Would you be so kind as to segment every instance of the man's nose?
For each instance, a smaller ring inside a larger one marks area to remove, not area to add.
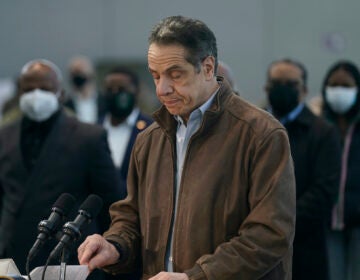
[[[158,96],[164,96],[169,94],[173,92],[173,87],[172,82],[169,78],[165,77],[161,77],[156,85],[156,92]]]

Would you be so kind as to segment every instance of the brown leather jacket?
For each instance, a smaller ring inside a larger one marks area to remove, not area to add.
[[[176,121],[163,107],[154,114],[155,123],[139,135],[133,150],[128,177],[128,196],[125,200],[113,204],[111,208],[112,224],[105,237],[121,244],[125,256],[123,260],[108,269],[112,272],[121,272],[132,266],[137,249],[141,250],[143,265],[143,278],[146,279],[165,269],[165,254],[171,225],[174,221],[173,252],[174,271],[186,273],[190,279],[291,279],[291,263],[295,218],[295,183],[292,162],[286,130],[267,113],[246,102],[234,94],[226,83],[219,79],[221,87],[210,109],[205,113],[201,127],[190,139],[184,164],[178,200],[177,216],[173,218],[176,153],[175,149]]]

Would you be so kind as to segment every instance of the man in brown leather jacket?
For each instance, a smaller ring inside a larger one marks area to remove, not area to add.
[[[201,21],[178,16],[166,18],[154,27],[149,39],[148,64],[155,83],[157,96],[163,105],[154,115],[155,122],[139,135],[133,149],[128,176],[128,195],[126,199],[113,204],[111,208],[112,224],[104,236],[92,235],[77,249],[80,264],[87,264],[91,270],[97,267],[103,268],[112,273],[120,273],[135,269],[135,259],[140,256],[142,263],[142,279],[291,279],[291,261],[295,219],[295,181],[288,140],[285,129],[270,115],[236,96],[222,77],[216,77],[217,61],[216,39],[211,30]]]

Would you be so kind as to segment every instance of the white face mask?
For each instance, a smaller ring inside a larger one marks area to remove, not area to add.
[[[57,111],[59,107],[59,102],[57,96],[52,92],[39,89],[35,89],[35,90],[22,94],[20,98],[20,108],[23,113],[29,118],[34,121],[38,121],[39,122],[44,121]]]
[[[337,86],[339,87],[326,87],[325,94],[326,99],[329,104],[330,108],[335,112],[339,114],[343,114],[347,112],[354,104],[356,100],[357,94],[357,88],[355,87],[350,87],[352,88]]]

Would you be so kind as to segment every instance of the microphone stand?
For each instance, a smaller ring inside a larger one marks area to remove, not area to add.
[[[66,253],[66,247],[64,247],[62,251],[61,258],[60,271],[59,280],[65,280],[66,278],[66,257],[67,259],[66,255],[67,251]]]

